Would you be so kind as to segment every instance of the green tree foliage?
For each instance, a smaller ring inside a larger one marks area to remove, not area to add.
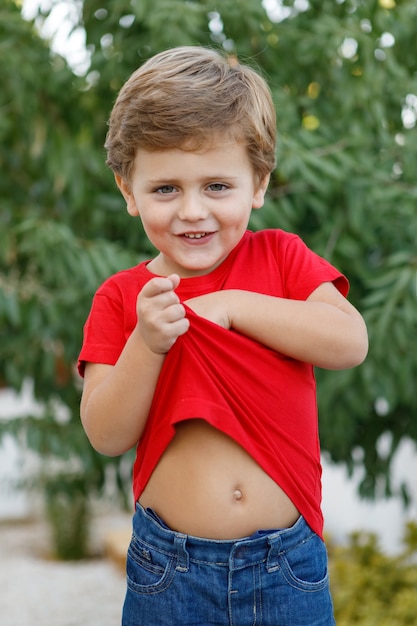
[[[361,487],[363,495],[401,491],[407,500],[407,485],[391,485],[389,469],[393,455],[404,436],[417,441],[417,399],[414,389],[417,378],[416,332],[417,328],[417,186],[415,174],[417,170],[417,58],[415,54],[417,6],[414,0],[319,0],[278,2],[278,18],[257,0],[83,0],[79,24],[85,28],[91,64],[86,76],[76,76],[36,33],[33,24],[23,21],[14,1],[6,0],[0,10],[0,198],[0,373],[6,384],[18,389],[27,376],[35,381],[35,395],[47,405],[45,427],[37,420],[27,422],[35,449],[81,458],[85,468],[99,468],[102,479],[106,461],[89,450],[78,421],[79,382],[73,371],[81,341],[82,327],[95,289],[107,275],[152,254],[137,220],[131,227],[110,173],[105,169],[103,147],[107,119],[118,90],[132,71],[150,56],[167,47],[186,44],[211,45],[254,65],[268,78],[276,104],[279,130],[278,163],[265,208],[253,217],[252,228],[280,227],[299,233],[313,249],[339,267],[351,279],[351,301],[366,315],[372,347],[364,366],[344,372],[318,371],[322,446],[335,461],[344,463],[351,471],[358,462],[367,470]],[[69,420],[58,424],[53,407],[57,398],[69,408]],[[390,448],[382,454],[381,436],[388,436]]]
[[[103,176],[101,150],[91,141],[88,96],[83,97],[84,82],[73,75],[62,59],[51,54],[49,47],[36,33],[33,26],[23,20],[15,2],[2,3],[0,11],[0,275],[0,383],[20,390],[25,379],[33,379],[35,396],[44,404],[44,419],[29,415],[25,420],[0,421],[0,436],[6,432],[14,434],[42,457],[47,472],[52,460],[61,460],[63,474],[82,475],[92,490],[104,487],[107,466],[113,465],[121,488],[124,484],[121,460],[101,457],[93,451],[81,429],[79,418],[80,383],[73,370],[82,337],[82,327],[95,289],[108,273],[132,264],[138,256],[105,239],[105,209],[101,212],[100,194],[112,189],[111,178]],[[66,485],[77,484],[72,478]]]

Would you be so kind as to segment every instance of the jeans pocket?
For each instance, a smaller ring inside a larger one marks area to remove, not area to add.
[[[134,536],[133,536],[128,550],[126,563],[127,581],[128,587],[134,592],[140,594],[157,593],[165,590],[171,584],[175,574],[175,567],[176,559],[174,555],[164,553],[149,546]]]
[[[319,591],[329,586],[328,564],[327,551],[324,543],[318,535],[313,534],[309,539],[289,550],[281,555],[281,564],[282,572],[288,583],[292,586],[303,591]]]

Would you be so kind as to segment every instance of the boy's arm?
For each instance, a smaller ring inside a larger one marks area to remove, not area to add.
[[[332,283],[326,282],[316,288],[305,301],[294,300],[269,296],[242,290],[224,290],[189,300],[186,304],[198,314],[227,328],[233,328],[274,350],[301,361],[307,362],[319,367],[329,369],[342,369],[352,367],[362,362],[366,356],[368,347],[367,331],[363,318],[359,313],[340,293]]]
[[[84,385],[81,403],[81,421],[91,443],[97,451],[110,456],[120,455],[136,444],[142,433],[149,412],[158,378],[167,352],[179,336],[188,330],[189,323],[185,316],[185,311],[174,291],[180,279],[176,275],[166,278],[157,278],[148,282],[138,296],[137,309],[139,322],[129,338],[115,366],[93,363],[86,363]]]

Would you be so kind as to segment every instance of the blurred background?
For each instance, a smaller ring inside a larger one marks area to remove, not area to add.
[[[50,530],[50,552],[61,559],[77,560],[91,555],[91,529],[97,519],[115,512],[129,516],[131,454],[109,459],[93,452],[78,421],[81,384],[74,367],[82,340],[82,329],[96,288],[107,276],[154,254],[137,220],[132,224],[105,164],[104,141],[108,116],[120,86],[139,65],[158,51],[177,45],[210,45],[253,65],[268,81],[276,104],[279,135],[278,166],[272,178],[265,208],[253,215],[252,228],[278,227],[298,233],[308,245],[347,275],[351,284],[350,299],[367,320],[371,352],[362,367],[342,372],[317,371],[323,464],[324,510],[333,571],[337,624],[415,624],[417,609],[417,117],[417,3],[411,0],[38,0],[3,0],[0,9],[0,517],[3,526],[30,518],[43,519]]]

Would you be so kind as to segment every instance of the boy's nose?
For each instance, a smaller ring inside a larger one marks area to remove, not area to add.
[[[181,203],[178,213],[179,218],[184,221],[191,221],[193,222],[198,221],[207,217],[208,212],[201,199],[194,194],[190,194],[183,197]]]

